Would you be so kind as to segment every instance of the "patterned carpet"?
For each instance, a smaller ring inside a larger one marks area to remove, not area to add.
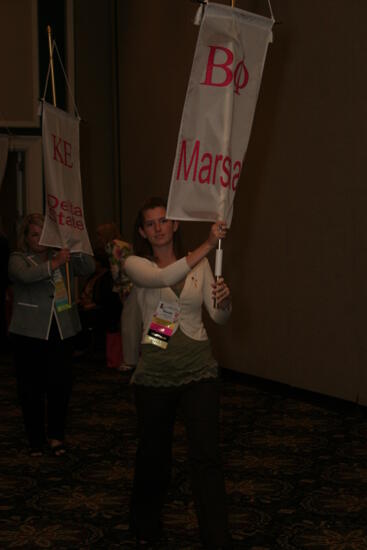
[[[236,548],[258,550],[280,549],[289,550],[309,549],[316,550],[367,550],[367,414],[364,408],[224,371],[222,405],[223,435],[223,454],[228,490],[231,526]],[[40,458],[29,458],[24,436],[10,356],[5,354],[0,360],[1,430],[1,502],[0,549],[129,549],[135,546],[128,530],[128,505],[136,446],[134,410],[129,375],[105,368],[101,357],[95,355],[75,363],[75,380],[69,418],[68,442],[72,449],[66,458],[57,458],[47,454]],[[161,549],[199,549],[197,526],[188,480],[183,427],[179,420],[175,434],[173,481],[165,513],[165,539]]]

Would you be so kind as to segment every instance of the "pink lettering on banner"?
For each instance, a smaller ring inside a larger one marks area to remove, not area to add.
[[[55,160],[62,163],[63,165],[63,161],[61,153],[59,149],[59,147],[61,143],[61,138],[57,138],[57,136],[53,134],[52,133],[53,141],[53,160]]]
[[[73,163],[70,162],[71,154],[71,148],[72,150],[71,143],[70,143],[64,140],[64,156],[65,166],[69,167],[67,168],[71,168],[73,167]]]
[[[47,194],[48,214],[49,219],[61,226],[66,225],[81,231],[85,230],[84,222],[82,216],[82,210],[80,206],[76,206],[69,200],[64,200],[60,201],[60,199],[53,195]],[[80,219],[75,219],[79,217]]]
[[[223,187],[227,187],[230,185],[231,171],[231,167],[232,163],[230,157],[226,156],[223,161],[223,165],[222,166],[224,174],[225,174],[226,178],[223,178],[223,176],[220,177],[220,180]]]
[[[47,196],[47,202],[50,209],[53,209],[57,207],[59,203],[59,202],[58,198],[53,195],[49,194]]]
[[[200,154],[200,140],[196,140],[192,150],[190,159],[187,150],[187,141],[183,139],[181,145],[176,180],[183,180],[186,182],[190,181],[194,183],[198,180],[198,183],[203,184],[221,185],[223,187],[236,191],[237,183],[241,173],[242,166],[242,162],[237,160],[232,164],[232,159],[228,156],[223,157],[223,154],[216,154],[206,151]]]
[[[207,63],[205,80],[201,84],[203,85],[219,87],[224,87],[229,86],[233,81],[235,93],[239,95],[241,90],[245,88],[249,79],[249,73],[243,60],[239,61],[232,72],[231,68],[234,60],[234,54],[230,49],[222,46],[209,46],[209,54]],[[217,52],[224,52],[225,56],[225,61],[221,62],[216,62],[216,56]],[[213,73],[215,68],[216,69],[215,73],[217,77],[217,81],[214,81]],[[219,74],[223,78],[219,80]]]
[[[205,85],[214,86],[224,87],[229,85],[232,81],[233,76],[231,71],[228,66],[232,64],[234,56],[232,52],[227,48],[219,46],[209,46],[210,50],[208,60],[205,80],[201,84]],[[213,71],[214,67],[221,68],[224,72],[225,77],[223,81],[214,83],[213,80]],[[221,51],[225,53],[227,57],[225,63],[215,63],[215,56],[217,51]]]
[[[184,178],[186,181],[188,177],[191,170],[192,164],[195,158],[195,161],[193,178],[194,182],[196,179],[198,160],[200,142],[198,139],[195,144],[189,165],[187,169],[186,156],[186,142],[187,141],[183,140],[180,156],[179,167],[178,172],[177,179],[179,179],[179,175],[181,168],[182,161],[184,164]]]
[[[73,168],[73,163],[71,162],[72,148],[71,143],[70,143],[58,136],[52,133],[53,143],[53,160],[59,162],[65,166],[69,168]]]
[[[240,61],[236,66],[234,73],[234,83],[235,93],[239,95],[239,90],[245,88],[248,82],[249,78],[249,74],[245,65],[244,61]]]
[[[208,153],[204,153],[201,159],[201,163],[202,165],[199,171],[199,182],[202,183],[210,183],[211,172],[212,168],[212,155]],[[208,161],[205,164],[204,161]]]

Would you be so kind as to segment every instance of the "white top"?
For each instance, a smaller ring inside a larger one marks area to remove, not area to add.
[[[220,324],[224,324],[230,316],[231,308],[224,310],[213,308],[212,285],[214,278],[208,261],[205,257],[191,271],[185,257],[164,268],[159,268],[156,263],[145,258],[135,256],[131,256],[126,259],[124,267],[128,276],[136,287],[137,299],[142,314],[143,324],[143,331],[142,340],[147,333],[154,314],[160,301],[171,302],[176,302],[180,305],[179,327],[186,336],[199,341],[207,340],[207,334],[202,319],[202,308],[203,302],[212,320]],[[179,297],[170,287],[185,278],[184,286]]]

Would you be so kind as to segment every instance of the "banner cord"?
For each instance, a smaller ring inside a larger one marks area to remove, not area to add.
[[[67,84],[68,90],[72,99],[75,112],[78,118],[81,119],[76,104],[75,99],[73,95],[69,81],[61,59],[61,57],[55,41],[54,39],[54,46],[56,50],[63,73]]]
[[[75,101],[74,97],[72,93],[71,87],[64,68],[58,48],[56,43],[54,39],[53,41],[52,48],[52,53],[55,48],[61,66],[68,90],[72,99],[74,110],[78,118],[81,119]],[[46,79],[43,95],[41,99],[44,101],[46,96],[48,85],[50,75],[51,65],[51,61],[49,61],[48,69]]]
[[[275,22],[275,20],[271,4],[271,0],[268,0],[268,4],[272,20]]]
[[[51,62],[49,61],[48,69],[46,79],[43,95],[41,98],[41,99],[44,103],[46,95],[47,91],[49,78],[50,76]]]
[[[200,25],[203,15],[203,10],[205,5],[209,3],[209,0],[195,0],[199,3],[199,7],[196,14],[194,22],[195,25]],[[268,0],[268,5],[271,17],[271,18],[275,23],[276,21],[273,12],[271,2],[271,0]],[[234,0],[232,0],[232,8],[236,7],[235,6]]]

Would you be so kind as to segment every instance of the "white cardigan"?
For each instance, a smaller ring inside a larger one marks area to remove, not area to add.
[[[136,287],[137,299],[142,314],[143,324],[143,331],[142,340],[147,333],[154,314],[160,301],[171,302],[176,302],[180,305],[179,327],[185,335],[195,340],[202,341],[207,340],[207,334],[202,319],[202,308],[203,302],[211,318],[219,324],[224,324],[230,316],[231,308],[224,310],[213,307],[212,286],[214,279],[208,260],[204,258],[191,271],[185,257],[164,268],[159,268],[157,264],[145,258],[130,255],[125,262],[125,271]],[[185,283],[179,298],[170,287],[185,278]]]

